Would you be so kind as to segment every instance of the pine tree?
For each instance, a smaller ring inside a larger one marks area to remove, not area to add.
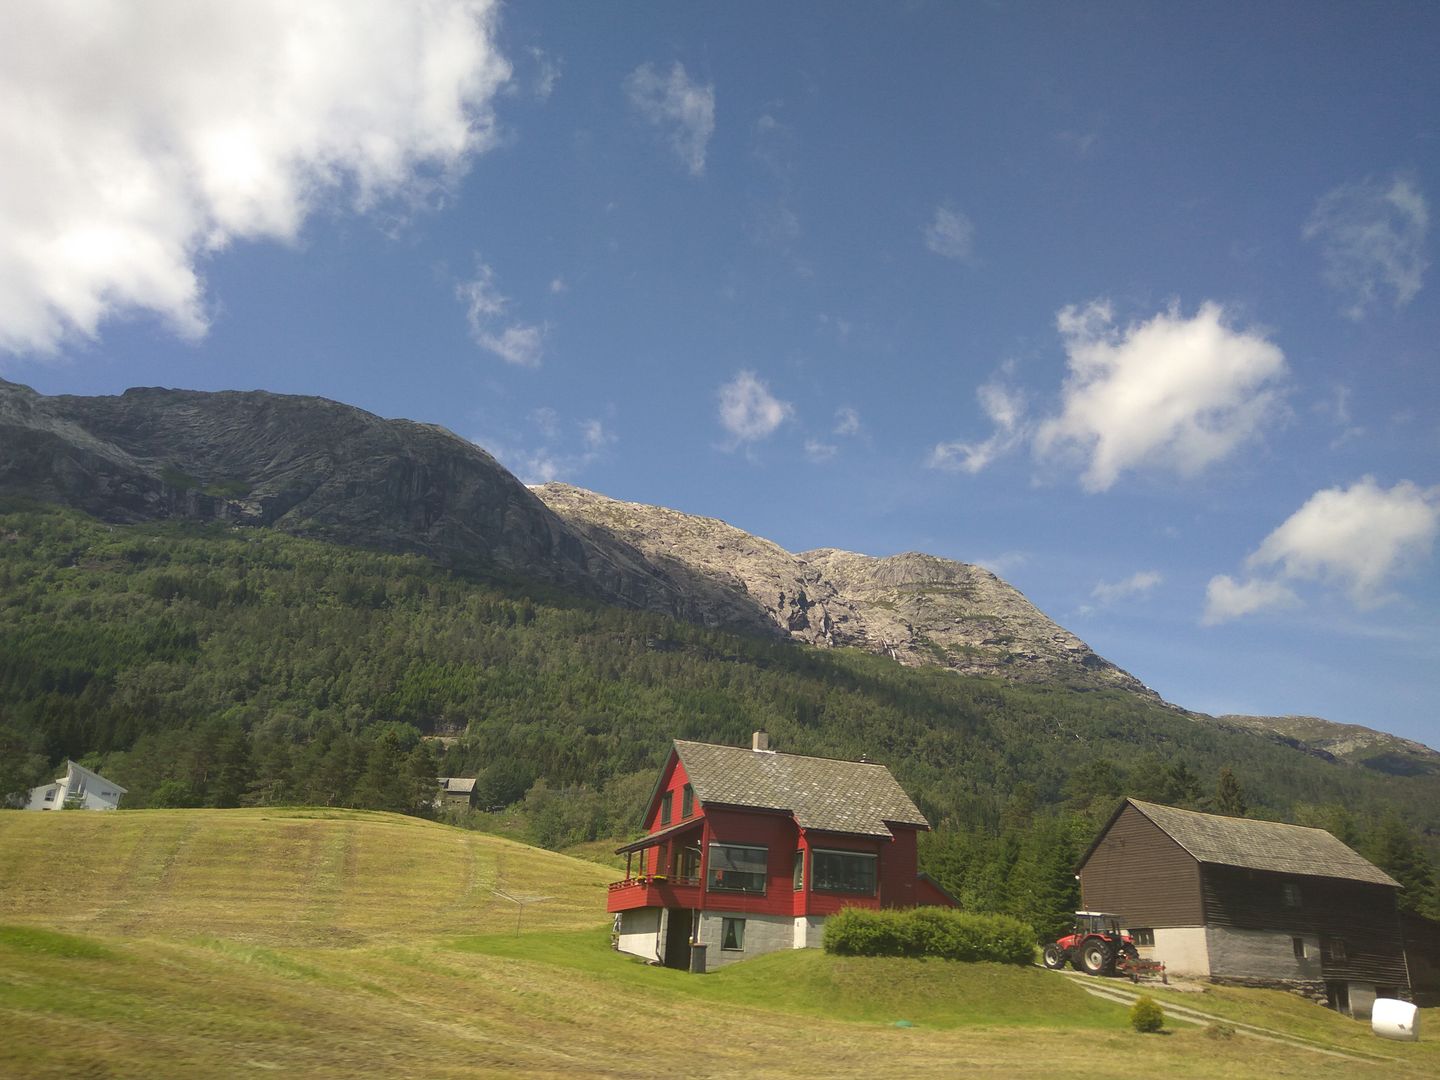
[[[1244,817],[1248,808],[1242,787],[1228,765],[1220,769],[1215,799],[1215,808],[1218,813],[1231,816]]]

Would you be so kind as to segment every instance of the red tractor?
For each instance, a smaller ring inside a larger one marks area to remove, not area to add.
[[[1130,936],[1123,932],[1121,917],[1113,914],[1081,911],[1076,913],[1073,932],[1046,946],[1043,951],[1043,964],[1050,969],[1060,969],[1068,960],[1076,969],[1092,975],[1113,974],[1118,963],[1128,971],[1139,962],[1139,954]]]

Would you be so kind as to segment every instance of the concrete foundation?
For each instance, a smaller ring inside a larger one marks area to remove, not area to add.
[[[662,919],[663,909],[651,907],[620,912],[617,921],[617,947],[620,951],[653,962],[659,962],[662,938]]]

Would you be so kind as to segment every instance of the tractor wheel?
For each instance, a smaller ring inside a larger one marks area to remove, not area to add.
[[[1050,943],[1043,949],[1042,960],[1046,969],[1055,970],[1062,968],[1067,960],[1067,951],[1057,943]]]
[[[1081,968],[1087,974],[1098,976],[1106,973],[1114,962],[1109,945],[1101,939],[1093,939],[1082,944],[1079,955]]]

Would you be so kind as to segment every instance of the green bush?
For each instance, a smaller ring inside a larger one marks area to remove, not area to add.
[[[1034,932],[1029,925],[1005,915],[977,914],[936,907],[921,907],[907,910],[882,910],[847,908],[827,920],[824,935],[824,950],[835,955],[929,957],[966,961],[987,961],[1020,965],[1032,963]]]
[[[1130,1021],[1136,1031],[1142,1033],[1152,1033],[1160,1031],[1164,1024],[1164,1015],[1160,1006],[1150,996],[1140,996],[1130,1010]]]

